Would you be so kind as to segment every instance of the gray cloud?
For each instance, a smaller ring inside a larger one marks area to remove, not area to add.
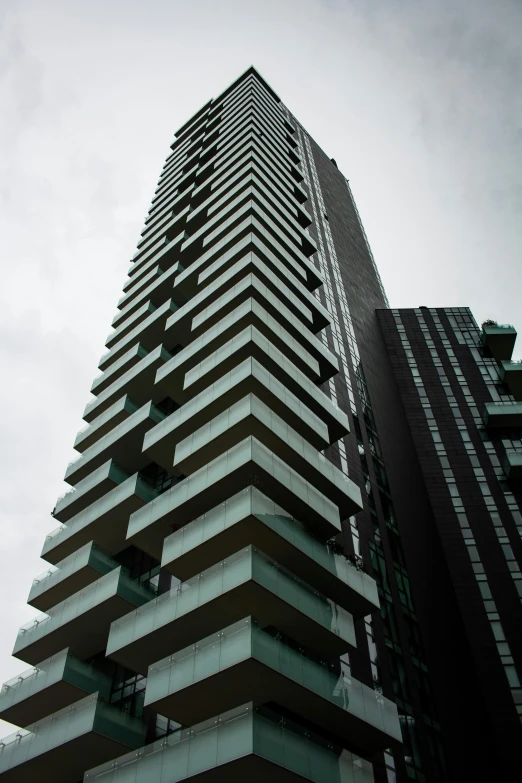
[[[3,383],[0,391],[2,579],[0,678],[16,675],[25,665],[9,657],[18,626],[37,613],[24,605],[32,578],[46,567],[38,557],[44,537],[54,525],[48,513],[65,487],[61,482],[84,406],[146,210],[175,128],[253,62],[349,178],[392,304],[399,306],[470,304],[478,316],[520,323],[521,67],[522,5],[506,0],[375,1],[371,4],[358,0],[266,0],[262,2],[153,0],[137,1],[21,0],[0,7],[0,216],[2,264],[0,270],[0,355]]]

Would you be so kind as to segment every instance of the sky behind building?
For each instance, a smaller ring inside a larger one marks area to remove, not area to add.
[[[150,199],[175,130],[207,100],[215,96],[252,63],[349,179],[392,307],[470,305],[478,319],[495,318],[522,327],[520,316],[522,164],[522,53],[522,7],[518,2],[378,0],[370,6],[361,0],[288,0],[253,2],[197,0],[189,4],[171,0],[126,1],[0,0],[0,216],[2,231],[0,345],[3,379],[0,424],[1,460],[2,594],[8,598],[1,605],[0,680],[20,672],[20,662],[8,660],[18,626],[37,612],[24,604],[32,579],[46,564],[38,559],[43,535],[56,526],[49,512],[65,487],[61,481],[77,430],[84,426],[81,416]]]

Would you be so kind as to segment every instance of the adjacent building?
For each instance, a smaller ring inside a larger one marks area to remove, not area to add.
[[[390,310],[346,179],[252,67],[217,98],[207,103],[177,132],[160,177],[83,416],[86,423],[73,444],[80,456],[67,467],[65,480],[72,486],[53,509],[60,526],[46,537],[41,555],[49,567],[32,584],[28,602],[42,614],[20,630],[13,654],[32,668],[2,686],[0,717],[22,728],[0,743],[0,781],[18,783],[46,778],[56,783],[172,783],[183,780],[343,783],[511,780],[520,732],[522,549],[519,481],[522,473],[522,366],[511,362],[515,329],[491,323],[479,330],[468,310]]]

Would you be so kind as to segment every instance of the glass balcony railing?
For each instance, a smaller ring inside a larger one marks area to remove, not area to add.
[[[118,309],[124,310],[133,301],[154,281],[164,272],[159,265],[155,265],[147,273],[141,276],[138,283],[129,291],[122,296],[118,302]],[[163,218],[163,222],[167,222],[172,216],[172,212],[168,211]]]
[[[103,402],[99,406],[89,405],[84,414],[88,419],[89,423],[78,432],[74,444],[74,448],[79,452],[83,453],[91,446],[103,437],[109,432],[138,410],[139,406],[136,402],[123,392],[118,399],[116,394],[104,407]]]
[[[66,522],[85,508],[97,500],[112,488],[129,478],[129,474],[118,466],[110,459],[77,484],[59,497],[53,510],[53,516],[61,522]]]
[[[83,662],[71,655],[67,648],[58,653],[3,684],[0,694],[0,718],[15,724],[24,726],[42,719],[48,715],[71,704],[84,694],[99,692],[101,696],[108,700],[110,696],[111,682],[110,676],[97,670],[91,665]]]
[[[154,349],[163,342],[165,322],[170,315],[177,310],[177,304],[170,299],[156,309],[147,317],[126,334],[103,355],[100,360],[99,367],[104,371],[130,349],[134,343],[140,343],[149,351]]]
[[[178,527],[230,497],[245,486],[256,484],[267,494],[286,508],[295,516],[311,526],[325,539],[338,534],[342,530],[338,506],[282,460],[255,437],[249,436],[156,498],[144,508],[131,515],[128,527],[127,540],[160,560],[164,537],[171,532],[173,523]]]
[[[33,665],[63,649],[68,645],[71,653],[84,659],[102,649],[111,622],[125,614],[133,607],[149,602],[154,594],[129,578],[120,566],[50,609],[46,614],[20,627],[12,654]]]
[[[385,749],[393,741],[401,741],[401,730],[395,704],[359,681],[336,672],[328,665],[317,662],[279,636],[262,629],[251,618],[247,617],[150,666],[148,671],[145,704],[186,726],[209,718],[218,710],[232,709],[246,697],[255,703],[275,702],[287,709],[313,721],[316,714],[322,728],[336,735],[341,742],[347,736],[358,747],[369,753]],[[240,680],[245,684],[240,690],[234,688],[234,682]],[[249,674],[240,666],[249,661]],[[306,689],[310,695],[303,695],[297,685]]]
[[[218,139],[221,145],[223,139],[227,141],[234,138],[243,128],[247,124],[255,120],[270,136],[272,143],[277,144],[282,153],[286,148],[285,134],[280,116],[264,103],[264,98],[253,90],[243,95],[235,105],[222,110]]]
[[[92,394],[100,394],[106,388],[117,380],[121,374],[129,369],[141,359],[147,355],[148,351],[140,343],[136,343],[104,372],[100,372],[95,378],[91,387]]]
[[[250,613],[254,614],[262,625],[274,625],[284,631],[287,626],[294,637],[326,658],[343,654],[355,641],[352,616],[325,596],[316,591],[258,550],[249,546],[116,621],[112,624],[107,645],[107,655],[135,671],[146,673],[147,666],[173,651],[173,645],[178,650],[221,628],[224,617],[232,622]]]
[[[288,217],[296,221],[299,217],[299,209],[287,197],[285,191],[277,185],[273,186],[265,176],[253,171],[244,169],[228,178],[225,183],[191,213],[187,220],[187,225],[190,230],[199,229],[209,217],[222,208],[239,193],[245,194],[247,190],[251,193],[263,193],[265,197],[270,198],[272,204],[282,217]]]
[[[89,402],[84,411],[84,418],[88,421],[94,420],[91,426],[93,428],[108,415],[115,406],[122,403],[123,394],[127,400],[132,400],[135,410],[149,401],[154,394],[154,379],[157,369],[171,358],[171,353],[160,344],[122,374],[93,400]]]
[[[51,563],[56,564],[90,541],[94,541],[104,548],[111,554],[115,554],[125,547],[126,534],[129,515],[154,498],[158,493],[136,473],[118,485],[69,520],[67,524],[55,529],[46,536],[41,557]]]
[[[370,763],[320,737],[272,711],[255,709],[252,704],[247,704],[192,727],[183,729],[138,751],[88,771],[84,778],[85,783],[147,783],[154,780],[164,780],[173,783],[204,774],[209,783],[216,783],[225,779],[249,780],[255,783],[272,779],[283,781],[288,771],[288,783],[301,779],[319,783],[373,783],[372,767]]]
[[[185,175],[192,170],[199,161],[200,149],[196,149],[191,155],[178,162],[178,164],[171,167],[171,169],[162,176],[155,191],[155,197],[159,199],[165,193],[172,188],[172,186],[182,180]],[[146,242],[145,236],[140,242]]]
[[[500,324],[492,322],[490,323],[485,322],[482,326],[484,332],[488,334],[492,334],[496,332],[500,332],[504,333],[513,331],[517,332],[514,326],[510,324]]]
[[[117,568],[119,563],[108,555],[91,541],[55,565],[50,567],[34,579],[28,599],[28,603],[41,611],[46,611],[60,602],[105,574]]]
[[[250,250],[251,245],[255,245],[254,251],[262,244],[254,234],[248,234],[210,263],[205,254],[191,265],[178,276],[175,282],[175,288],[181,291],[188,298],[194,296],[202,286],[207,285],[212,282],[241,258]],[[271,269],[297,293],[302,289],[297,287],[294,281],[300,282],[306,285],[306,274],[302,267],[281,247],[278,255],[284,254],[285,262],[283,263],[272,252],[268,258],[260,254],[269,263]]]
[[[231,158],[233,159],[238,149],[247,146],[254,146],[264,152],[272,160],[272,165],[280,170],[282,179],[290,179],[293,165],[290,160],[283,131],[275,128],[266,118],[259,115],[251,107],[246,106],[242,116],[234,127],[232,117],[230,123],[226,122],[221,125],[222,131],[217,137],[215,142],[207,147],[208,159],[207,163],[201,167],[198,173],[199,181],[210,174],[215,170],[222,170],[228,167]]]
[[[192,328],[193,333],[201,332],[201,328],[214,321],[219,317],[218,313],[228,301],[231,308],[233,302],[243,301],[248,296],[253,297],[271,312],[272,316],[288,329],[289,323],[295,323],[295,337],[299,340],[303,332],[315,332],[314,321],[318,311],[305,295],[300,299],[285,283],[281,282],[264,261],[252,252],[248,252],[220,275],[210,282],[195,298],[196,302],[201,301],[203,307],[199,307]],[[284,308],[283,312],[279,311],[278,303]],[[308,343],[310,339],[302,341],[303,345]],[[303,329],[303,322],[308,329]],[[295,286],[300,285],[296,279]],[[306,298],[306,305],[302,300]]]
[[[292,165],[277,146],[271,144],[267,137],[260,138],[258,134],[249,129],[228,140],[223,140],[210,159],[198,169],[197,185],[203,184],[207,185],[226,174],[230,174],[239,157],[243,157],[247,152],[255,150],[258,155],[269,160],[269,170],[276,174],[281,187],[291,191],[293,183],[292,170]],[[205,196],[208,195],[207,188],[204,188]]]
[[[152,429],[145,435],[143,449],[155,462],[168,470],[172,470],[175,448],[178,442],[249,393],[254,393],[267,404],[318,449],[324,449],[330,441],[327,425],[273,375],[254,358],[243,361],[209,387],[205,389]],[[164,376],[163,367],[157,377],[158,386]]]
[[[185,237],[184,230],[180,235],[163,246],[158,253],[151,258],[137,264],[132,264],[128,270],[129,279],[125,283],[123,287],[126,296],[133,296],[141,289],[143,282],[149,275],[153,271],[161,267],[162,272],[178,265],[173,256],[173,252],[177,244],[181,243]],[[171,214],[173,211],[173,203],[165,207],[164,214]]]
[[[254,214],[277,226],[278,232],[284,235],[286,242],[293,246],[306,257],[310,256],[316,248],[311,238],[296,221],[288,217],[283,218],[259,192],[255,191],[250,194],[246,193],[233,200],[216,215],[211,218],[196,232],[184,242],[181,248],[181,258],[183,265],[188,265],[194,261],[199,253],[203,252],[221,239],[223,234],[249,215]]]
[[[209,266],[214,262],[220,259],[232,246],[253,234],[268,246],[278,258],[282,264],[293,272],[296,264],[303,269],[306,275],[306,284],[309,291],[314,289],[323,282],[319,273],[312,263],[297,247],[262,210],[256,208],[251,216],[247,216],[239,225],[232,225],[228,223],[224,226],[224,235],[209,248],[205,253],[194,260],[194,264]]]
[[[241,350],[243,343],[248,340],[250,354],[253,358],[267,368],[271,374],[279,378],[287,388],[328,425],[330,434],[330,443],[347,434],[349,428],[347,416],[294,363],[254,327],[247,327],[242,334],[234,337],[227,343],[216,350],[186,374],[184,385],[185,394],[198,394],[247,358]],[[157,375],[159,380],[163,375]],[[237,354],[237,359],[232,358]],[[162,374],[167,371],[162,369]]]
[[[224,147],[238,142],[248,133],[253,131],[261,140],[262,136],[269,147],[277,151],[280,162],[284,162],[285,156],[289,153],[284,131],[281,127],[273,123],[269,117],[256,110],[256,105],[248,101],[240,111],[222,122],[219,128],[219,132],[214,135],[215,140],[208,146],[208,139],[206,152],[210,155],[216,155]]]
[[[286,309],[290,311],[300,323],[298,328],[302,330],[303,323],[313,331],[315,305],[307,300],[307,306],[293,292],[289,287],[275,276],[265,263],[250,252],[246,252],[230,267],[224,269],[220,275],[208,281],[207,285],[191,298],[188,303],[169,318],[168,328],[177,325],[190,331],[196,335],[200,333],[202,324],[206,326],[219,318],[219,312],[227,302],[230,310],[234,301],[242,301],[250,294],[246,293],[257,283],[258,297],[262,294],[267,306],[272,305],[272,311],[279,319],[279,312],[275,304],[275,297],[282,302]],[[188,342],[186,337],[184,344]]]
[[[135,292],[135,296],[126,305],[113,319],[113,326],[117,327],[120,322],[129,316],[139,308],[144,300],[152,302],[156,307],[160,305],[171,296],[174,280],[179,270],[179,266],[174,266],[163,272],[159,266],[156,267],[157,273],[149,283],[143,290]]]
[[[162,385],[173,399],[185,401],[185,392],[189,387],[193,395],[212,384],[212,380],[222,376],[235,366],[252,355],[269,367],[274,374],[278,374],[279,364],[276,357],[280,354],[308,378],[317,381],[320,375],[319,363],[273,318],[268,322],[258,319],[262,311],[254,308],[252,300],[244,302],[244,308],[240,311],[241,303],[236,307],[236,302],[228,302],[224,296],[220,303],[222,310],[218,315],[226,315],[218,324],[211,323],[203,333],[168,362],[168,370],[161,368],[156,377],[157,383]],[[242,293],[248,295],[249,282],[247,279]],[[234,286],[234,295],[240,286]]]
[[[116,344],[133,330],[141,323],[153,313],[155,312],[156,308],[150,301],[147,301],[135,311],[127,317],[123,323],[122,323],[107,336],[105,345],[109,348]]]
[[[92,445],[77,459],[69,463],[66,470],[65,480],[71,483],[79,482],[103,464],[110,456],[125,470],[133,473],[146,465],[139,449],[145,432],[157,423],[165,418],[165,414],[152,403],[146,403]]]
[[[255,395],[249,394],[189,435],[176,446],[174,465],[183,475],[189,475],[201,468],[250,434],[276,453],[289,467],[326,497],[338,506],[341,519],[345,519],[362,509],[361,493],[357,485],[345,476],[339,469]]]
[[[127,750],[138,747],[143,744],[145,737],[145,724],[140,721],[102,701],[99,694],[95,693],[5,738],[0,741],[0,777],[7,783],[31,783],[38,780],[56,783],[68,783],[82,779],[87,757],[91,763],[100,764]]]
[[[185,189],[190,182],[194,182],[198,172],[198,165],[196,164],[189,168],[183,172],[172,180],[170,184],[164,188],[161,192],[156,194],[151,202],[155,209],[161,209],[161,207],[165,205],[182,190]]]
[[[248,487],[165,538],[161,564],[179,579],[186,580],[234,552],[239,545],[253,544],[315,588],[358,617],[364,616],[379,608],[379,599],[375,580],[351,564],[344,556],[332,553],[325,544],[312,536],[301,523],[255,487]]]
[[[143,259],[151,256],[163,242],[163,237],[161,239],[155,242],[152,246],[148,246],[141,249],[136,250],[133,256],[133,260],[136,264]]]
[[[266,284],[267,276],[270,272],[266,264],[258,259],[251,253],[252,262],[247,257],[229,270],[232,275],[237,271],[242,279],[203,310],[193,319],[192,330],[197,334],[206,329],[202,337],[212,329],[220,329],[224,337],[227,326],[232,322],[240,323],[239,308],[251,319],[243,325],[251,324],[259,330],[308,376],[314,378],[328,378],[338,372],[338,363],[335,357],[319,340],[311,330],[303,328],[302,322],[277,294]],[[272,275],[272,281],[275,287],[276,280]]]
[[[225,162],[224,166],[212,169],[210,163],[206,164],[206,170],[201,170],[198,184],[193,193],[193,201],[198,204],[206,200],[212,192],[222,187],[225,182],[232,177],[249,161],[255,160],[285,195],[291,199],[296,196],[294,184],[288,172],[281,167],[280,162],[271,158],[265,149],[254,143],[250,135],[247,140],[234,145],[234,151]],[[223,148],[219,152],[222,157]],[[214,156],[213,163],[217,162]]]

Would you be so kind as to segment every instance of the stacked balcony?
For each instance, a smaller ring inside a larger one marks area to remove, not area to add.
[[[0,774],[4,783],[19,783],[38,780],[65,783],[80,780],[86,766],[98,760],[99,764],[129,749],[138,747],[143,741],[145,735],[143,723],[104,702],[96,692],[84,698],[4,738],[0,743]]]
[[[295,134],[268,85],[251,69],[215,101],[211,102],[180,130],[161,176],[124,289],[84,416],[86,424],[74,443],[80,456],[68,466],[65,479],[73,487],[57,501],[53,514],[62,526],[47,536],[42,553],[50,567],[33,582],[28,603],[46,614],[21,629],[13,654],[35,667],[7,686],[0,699],[0,715],[23,726],[19,753],[9,741],[0,754],[6,780],[78,780],[86,769],[85,781],[181,780],[200,774],[213,781],[236,779],[295,781],[372,781],[371,765],[365,759],[402,741],[395,705],[346,673],[339,660],[356,647],[354,621],[380,608],[375,581],[348,562],[333,540],[342,533],[342,523],[361,509],[361,490],[320,452],[349,433],[348,418],[320,388],[338,372],[338,361],[320,337],[331,320],[313,292],[321,285]],[[113,704],[112,675],[116,670],[147,678],[144,699],[149,722],[148,740],[155,738],[150,716],[162,715],[181,727],[159,744],[145,745],[144,721],[124,715]],[[159,573],[158,595],[144,581],[149,573]],[[61,742],[51,736],[55,726],[68,726]]]
[[[522,361],[502,361],[500,371],[501,378],[517,401],[522,401]]]
[[[372,765],[309,729],[304,729],[302,725],[267,708],[256,708],[252,702],[230,711],[218,714],[214,718],[180,730],[136,752],[127,754],[110,763],[106,763],[87,772],[84,779],[86,783],[122,783],[127,780],[142,781],[166,780],[177,781],[202,777],[210,783],[222,783],[229,780],[248,781],[252,783],[264,783],[268,780],[278,781],[324,783],[339,781],[346,783],[373,783]]]
[[[506,451],[503,460],[503,466],[506,477],[511,483],[521,484],[522,480],[522,452]]]
[[[501,428],[518,428],[522,427],[522,402],[514,402],[509,401],[505,402],[489,402],[485,404],[483,415],[484,423],[488,429],[493,430]]]
[[[510,360],[513,352],[517,334],[516,330],[511,324],[498,324],[495,322],[485,322],[482,327],[481,343],[489,354],[499,361]]]

